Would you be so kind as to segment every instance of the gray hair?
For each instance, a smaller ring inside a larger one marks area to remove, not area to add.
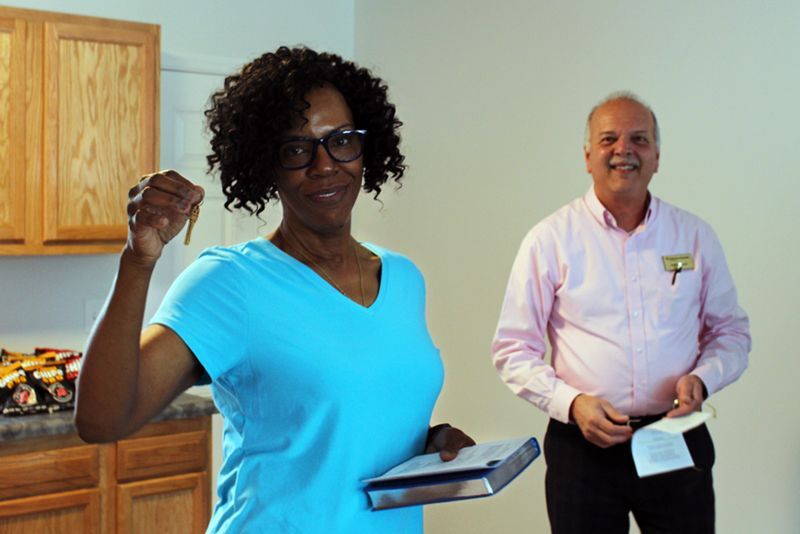
[[[656,116],[651,107],[635,94],[629,91],[618,91],[610,94],[603,99],[594,106],[589,113],[586,122],[584,144],[584,149],[588,150],[590,146],[590,122],[596,110],[607,103],[617,100],[627,100],[632,101],[646,108],[651,114],[654,124],[654,136],[657,149],[660,149],[660,132]]]

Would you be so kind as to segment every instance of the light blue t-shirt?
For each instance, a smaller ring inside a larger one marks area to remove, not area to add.
[[[364,245],[380,257],[382,264],[379,295],[368,309],[345,297],[311,269],[262,238],[232,247],[208,249],[176,280],[152,321],[169,327],[183,339],[208,373],[215,403],[224,418],[223,463],[218,479],[219,500],[208,528],[209,532],[352,533],[418,533],[422,531],[422,509],[417,507],[371,512],[360,480],[379,475],[397,463],[422,452],[432,410],[444,379],[440,356],[429,335],[425,317],[425,292],[423,276],[408,258],[372,245]]]

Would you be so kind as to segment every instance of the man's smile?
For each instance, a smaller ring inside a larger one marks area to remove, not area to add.
[[[634,161],[625,161],[621,162],[613,162],[608,165],[613,170],[617,170],[627,172],[635,170],[639,168],[639,163]]]

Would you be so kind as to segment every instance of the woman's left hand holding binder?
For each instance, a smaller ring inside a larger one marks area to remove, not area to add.
[[[426,442],[425,453],[431,453],[438,452],[441,460],[447,462],[456,458],[459,450],[465,447],[476,445],[476,441],[466,434],[461,430],[445,423],[434,426],[429,429]]]

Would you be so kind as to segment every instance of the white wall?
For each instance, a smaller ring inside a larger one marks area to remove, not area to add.
[[[759,4],[747,1],[666,2],[431,1],[356,1],[355,59],[386,77],[404,123],[404,144],[411,169],[399,193],[386,192],[382,211],[365,197],[359,207],[357,230],[363,236],[410,254],[426,274],[429,294],[429,323],[446,363],[446,384],[433,420],[454,422],[482,440],[529,434],[542,437],[547,419],[532,406],[514,397],[496,376],[490,361],[489,346],[511,262],[522,235],[537,221],[586,190],[591,182],[583,167],[581,147],[585,114],[596,101],[613,90],[632,89],[655,107],[663,135],[661,166],[652,186],[654,193],[707,219],[720,235],[740,293],[741,303],[751,316],[754,345],[750,368],[739,382],[710,399],[720,414],[710,425],[717,449],[716,483],[719,533],[796,532],[800,529],[800,419],[796,414],[793,388],[800,373],[798,313],[798,241],[793,214],[800,189],[800,174],[793,159],[798,147],[800,76],[800,4],[787,0]],[[543,490],[544,461],[540,461],[494,499],[428,507],[426,514],[428,533],[546,532],[547,524]]]
[[[119,0],[15,0],[13,6],[161,24],[161,51],[174,65],[176,57],[186,59],[182,64],[219,59],[216,63],[241,63],[280,45],[305,44],[352,57],[354,20],[352,0],[342,0],[334,3],[317,0],[298,2],[287,0],[239,0],[227,3],[214,0],[138,0],[134,2]],[[82,349],[87,333],[84,324],[85,301],[104,301],[117,267],[117,255],[92,255],[87,256],[35,257],[0,257],[0,347],[18,351],[32,350],[36,346],[53,346]],[[162,290],[174,274],[163,265],[157,271],[154,283]],[[163,146],[170,139],[162,138],[162,151],[167,152]]]
[[[798,143],[800,76],[800,6],[789,0],[759,4],[742,1],[670,2],[492,2],[419,0],[315,1],[240,0],[228,4],[216,1],[16,0],[13,5],[162,24],[162,52],[179,56],[218,56],[246,59],[280,44],[305,43],[354,57],[388,79],[403,121],[405,149],[411,166],[403,190],[383,193],[383,211],[367,197],[361,200],[355,228],[359,236],[408,253],[423,269],[429,286],[429,322],[446,361],[447,380],[434,420],[451,420],[483,440],[544,432],[545,417],[506,390],[495,375],[487,352],[511,261],[522,234],[539,219],[586,190],[590,178],[584,174],[580,149],[585,113],[604,93],[624,87],[638,92],[657,109],[664,139],[661,170],[652,185],[655,193],[708,219],[719,233],[753,325],[754,345],[751,368],[739,382],[712,399],[720,415],[711,425],[716,444],[719,533],[796,532],[800,526],[800,459],[800,422],[792,410],[794,378],[800,374],[796,304],[800,293],[794,270],[800,258],[789,205],[800,193],[798,170],[790,159]],[[0,345],[18,351],[45,344],[79,348],[84,344],[83,300],[104,298],[117,264],[110,256],[0,258]],[[428,533],[546,532],[541,460],[528,472],[493,499],[428,507]]]

